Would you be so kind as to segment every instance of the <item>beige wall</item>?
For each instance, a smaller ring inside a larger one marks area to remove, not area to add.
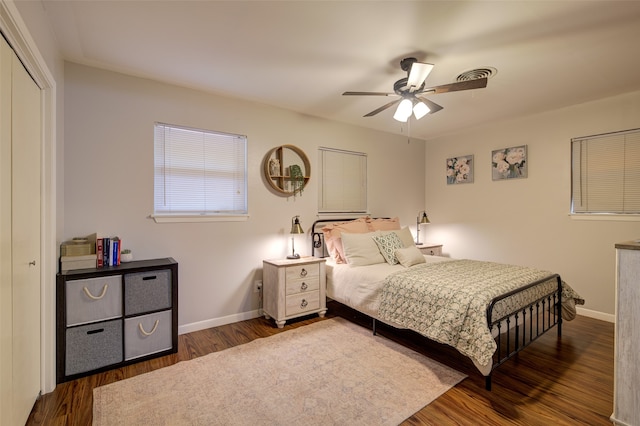
[[[327,121],[271,107],[226,98],[66,62],[65,75],[64,237],[69,238],[98,231],[106,235],[119,235],[138,259],[171,256],[180,263],[179,321],[182,332],[254,316],[261,303],[252,290],[254,279],[261,277],[262,260],[266,258],[282,258],[288,253],[291,216],[300,215],[303,227],[308,230],[317,216],[317,150],[320,145],[368,153],[369,210],[375,216],[399,216],[403,224],[415,225],[415,216],[424,206],[424,141],[407,142],[407,138]],[[245,222],[158,224],[148,218],[153,208],[153,125],[155,121],[248,135],[249,201],[250,219]],[[261,178],[262,160],[268,150],[280,144],[293,144],[304,150],[311,162],[312,178],[301,197],[285,198],[272,194]],[[299,249],[302,254],[309,254],[311,239],[307,239]]]
[[[425,229],[425,239],[444,243],[444,251],[453,257],[488,260],[526,265],[557,272],[586,299],[585,313],[611,320],[614,312],[615,258],[614,243],[640,237],[640,218],[636,221],[575,220],[570,217],[570,138],[640,127],[640,91],[513,121],[491,125],[428,141],[426,151],[426,205],[432,225]],[[491,181],[491,151],[496,149],[527,144],[529,161],[528,178],[508,181]],[[447,185],[445,178],[445,162],[448,157],[474,154],[475,182],[471,184]]]

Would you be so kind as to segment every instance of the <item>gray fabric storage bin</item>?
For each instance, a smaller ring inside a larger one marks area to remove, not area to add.
[[[157,270],[155,271],[127,274],[124,275],[125,291],[125,315],[131,315],[164,309],[171,308],[171,270]]]
[[[122,328],[122,319],[107,321],[74,327],[66,329],[66,351],[65,374],[71,375],[96,369],[123,361]]]
[[[165,350],[172,349],[172,311],[168,310],[152,314],[125,319],[125,360],[131,359]]]
[[[121,275],[113,275],[101,277],[67,281],[66,286],[66,325],[71,326],[115,318],[122,316],[122,279]]]

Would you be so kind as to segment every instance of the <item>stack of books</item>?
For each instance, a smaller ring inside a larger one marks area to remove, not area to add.
[[[77,269],[98,268],[121,265],[121,249],[122,242],[119,237],[99,237],[95,233],[85,237],[78,237],[62,243],[60,247],[60,272],[63,273],[68,271]]]
[[[122,242],[120,238],[116,236],[117,237],[100,237],[96,238],[95,248],[97,256],[96,265],[97,268],[108,266],[116,266],[121,264],[121,248]]]

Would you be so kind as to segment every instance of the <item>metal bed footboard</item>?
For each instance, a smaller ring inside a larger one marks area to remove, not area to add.
[[[497,347],[493,357],[493,363],[491,371],[486,377],[485,388],[491,391],[491,380],[493,370],[514,356],[556,325],[559,338],[562,334],[562,280],[558,274],[554,274],[497,297],[492,300],[487,308],[487,324],[490,332],[497,331],[496,341]],[[521,308],[500,318],[492,319],[495,306],[498,302],[516,294],[548,281],[555,278],[557,285],[556,289]]]

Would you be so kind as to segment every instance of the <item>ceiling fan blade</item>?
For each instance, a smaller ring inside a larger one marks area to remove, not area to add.
[[[434,66],[433,64],[424,63],[418,62],[414,62],[411,66],[409,75],[408,77],[407,86],[410,92],[414,92],[420,89],[423,85],[426,79],[432,70]]]
[[[488,78],[487,77],[471,80],[457,82],[433,87],[426,88],[420,93],[433,93],[438,94],[472,89],[485,88],[487,85]]]
[[[398,103],[403,99],[399,98],[389,103],[388,103],[365,115],[363,116],[366,117],[370,117],[375,115],[393,106]]]
[[[428,99],[421,97],[417,97],[415,98],[426,104],[429,108],[429,114],[433,114],[443,109],[443,107],[433,102]]]
[[[344,96],[388,96],[397,95],[396,93],[380,92],[360,92],[348,91],[341,94]]]

